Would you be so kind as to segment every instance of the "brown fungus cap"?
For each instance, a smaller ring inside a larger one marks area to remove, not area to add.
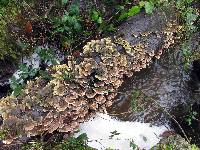
[[[152,36],[153,32],[149,32],[143,31],[139,34],[134,32],[134,38],[136,39],[142,37],[144,38],[143,42],[138,42],[136,43],[128,41],[126,37],[104,38],[97,40],[93,40],[87,43],[83,48],[83,53],[81,53],[81,59],[79,64],[73,56],[68,56],[68,64],[56,65],[47,69],[52,78],[48,83],[41,77],[37,78],[32,81],[28,81],[26,86],[19,97],[8,96],[0,100],[0,109],[4,122],[1,128],[3,129],[10,128],[12,129],[5,138],[5,143],[8,143],[22,135],[33,136],[47,131],[47,132],[51,133],[56,130],[63,132],[71,133],[78,128],[79,124],[95,114],[96,111],[103,110],[111,106],[114,98],[117,94],[117,90],[123,82],[123,76],[132,76],[135,72],[147,67],[150,63],[153,57],[159,58],[163,51],[163,49],[174,43],[174,34],[172,33],[179,31],[179,27],[178,27],[173,22],[166,27],[163,33],[155,33],[159,40],[164,37],[163,41],[164,43],[162,47],[153,49],[148,42],[148,38]],[[15,132],[19,126],[22,127],[19,135]],[[121,50],[117,48],[121,46]]]

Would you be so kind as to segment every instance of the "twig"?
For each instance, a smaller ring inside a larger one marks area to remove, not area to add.
[[[181,126],[178,122],[174,117],[174,116],[171,115],[166,109],[161,106],[160,107],[160,103],[159,105],[153,98],[148,99],[152,101],[165,112],[178,126],[183,134],[187,142],[188,141],[190,144],[190,141],[187,136],[185,132]],[[129,113],[131,113],[131,111],[126,111],[128,112],[125,112],[117,114],[108,114],[110,115],[114,115],[112,116],[119,115],[121,114],[121,115]]]
[[[154,102],[168,115],[176,124],[177,124],[183,134],[186,139],[186,141],[190,143],[190,141],[187,136],[185,132],[181,126],[178,122],[174,117],[174,116],[171,115],[167,110],[160,106],[160,104],[158,104],[155,100]]]

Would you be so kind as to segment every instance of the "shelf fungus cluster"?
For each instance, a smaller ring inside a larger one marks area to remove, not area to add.
[[[52,79],[47,81],[41,77],[39,77],[32,81],[28,81],[26,86],[19,97],[10,96],[0,99],[0,112],[3,119],[3,123],[1,126],[2,131],[6,129],[7,133],[4,139],[4,143],[10,144],[15,139],[25,136],[32,136],[45,133],[51,133],[56,130],[60,132],[72,132],[79,127],[80,123],[88,119],[98,110],[102,110],[112,105],[112,101],[117,94],[117,90],[122,85],[124,76],[130,77],[136,72],[148,66],[152,60],[153,57],[159,58],[162,53],[162,49],[167,47],[174,42],[173,37],[174,28],[171,24],[163,33],[167,41],[163,41],[163,46],[151,51],[146,49],[149,47],[143,43],[139,43],[132,45],[125,39],[121,37],[111,37],[98,40],[93,40],[89,42],[83,47],[83,51],[80,55],[80,58],[75,58],[72,56],[68,56],[68,62],[65,64],[53,66],[47,69]]]

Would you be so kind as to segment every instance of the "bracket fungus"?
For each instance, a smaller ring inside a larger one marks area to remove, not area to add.
[[[4,121],[1,129],[9,128],[10,129],[3,141],[8,144],[22,135],[31,136],[47,132],[51,133],[56,130],[62,132],[72,132],[78,127],[80,123],[84,121],[94,114],[97,110],[102,110],[112,105],[112,101],[117,94],[118,88],[122,85],[124,76],[130,77],[136,72],[146,67],[150,64],[153,57],[159,58],[162,53],[163,48],[167,48],[170,44],[174,43],[174,32],[177,32],[174,27],[176,24],[165,25],[166,28],[162,28],[162,38],[158,38],[162,46],[155,46],[152,48],[148,46],[148,42],[141,41],[134,44],[125,38],[116,36],[114,37],[103,38],[99,40],[92,40],[85,45],[81,54],[81,61],[77,61],[73,56],[67,56],[70,58],[66,64],[58,65],[48,68],[48,71],[52,78],[49,82],[46,81],[40,77],[28,82],[25,88],[19,97],[14,97],[10,96],[0,99],[0,111]],[[151,38],[151,31],[146,35],[146,31],[140,33],[146,38]],[[71,78],[65,78],[66,75]],[[140,41],[140,37],[132,37],[135,38],[139,38]]]

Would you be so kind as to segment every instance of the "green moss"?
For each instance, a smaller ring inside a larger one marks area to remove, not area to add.
[[[16,16],[18,13],[19,12],[18,9],[16,2],[13,0],[12,0],[5,2],[1,1],[0,6],[0,60],[1,60],[5,59],[6,55],[8,57],[16,58],[18,54],[18,52],[12,47],[14,47],[10,41],[9,38],[8,24],[14,21]]]
[[[0,138],[1,140],[5,138],[7,135],[9,131],[9,129],[8,129],[4,128],[6,129],[1,129],[0,132]]]
[[[141,92],[143,91],[138,90],[134,90],[131,94],[131,107],[132,111],[136,112],[140,112],[144,111],[146,103],[149,101],[147,100],[150,100],[147,96],[143,95],[145,94]]]
[[[87,136],[86,134],[82,134],[76,138],[74,137],[70,137],[67,139],[60,142],[56,141],[54,141],[50,143],[40,142],[41,141],[30,142],[27,144],[23,146],[22,145],[22,150],[94,150],[86,145],[87,140]]]
[[[59,150],[57,149],[62,150],[93,150],[87,146],[86,143],[87,139],[87,135],[85,134],[81,134],[80,136],[76,138],[72,137],[71,136],[68,140],[64,141],[58,145],[53,148],[53,150]]]
[[[22,150],[43,150],[44,148],[42,143],[40,142],[31,142],[27,144],[22,147]]]
[[[162,139],[161,140],[155,147],[151,148],[151,150],[199,150],[199,149],[196,145],[192,144],[192,145],[189,143],[183,138],[179,135],[171,135],[168,137],[166,137]]]

